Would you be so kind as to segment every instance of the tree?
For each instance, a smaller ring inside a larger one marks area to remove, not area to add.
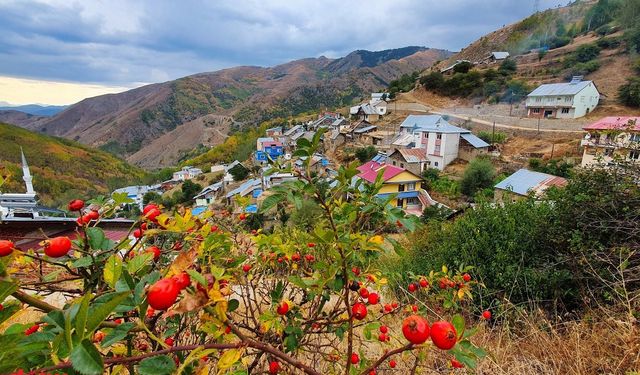
[[[488,158],[476,158],[471,161],[465,171],[461,183],[461,189],[462,193],[470,197],[472,197],[477,191],[485,188],[492,187],[495,176],[495,169]]]
[[[364,163],[372,159],[377,153],[377,151],[375,147],[371,146],[366,146],[368,147],[362,147],[355,150],[355,155],[358,160],[362,163]]]
[[[627,78],[627,83],[621,86],[620,87],[618,93],[618,100],[623,104],[628,106],[637,108],[640,107],[640,78],[638,77]]]
[[[421,77],[420,82],[425,88],[429,90],[436,91],[440,90],[444,86],[445,80],[443,74],[439,72],[435,71]]]
[[[230,169],[229,168],[229,172],[232,176],[234,181],[241,181],[247,178],[249,174],[249,170],[241,164],[237,164],[237,165]]]
[[[600,52],[600,48],[595,44],[585,44],[578,47],[574,53],[576,60],[583,63],[588,62],[594,59],[598,56]]]
[[[181,189],[182,193],[182,199],[181,197],[183,203],[190,202],[201,190],[202,192],[202,186],[193,182],[190,180],[185,180],[182,185]]]
[[[440,266],[433,272],[423,271],[412,276],[413,293],[395,299],[377,267],[380,256],[402,250],[398,241],[387,241],[385,228],[415,230],[418,221],[377,196],[382,182],[371,184],[352,181],[358,172],[354,166],[339,168],[334,185],[319,184],[326,176],[312,177],[295,171],[297,180],[274,187],[259,209],[267,216],[280,204],[299,208],[302,202],[312,202],[320,211],[312,231],[294,227],[277,228],[273,233],[245,232],[246,215],[217,211],[206,217],[195,217],[187,210],[169,214],[162,213],[155,207],[145,207],[146,214],[131,225],[136,240],[111,241],[95,223],[80,226],[81,237],[56,239],[56,258],[13,249],[3,242],[0,248],[0,302],[4,303],[0,318],[6,319],[22,311],[22,303],[43,311],[43,316],[21,316],[22,323],[14,323],[0,334],[3,346],[0,373],[36,370],[44,372],[70,371],[91,375],[104,373],[109,367],[142,374],[197,373],[239,373],[370,374],[396,356],[413,352],[418,359],[400,367],[401,372],[419,364],[438,346],[470,368],[486,353],[469,341],[474,329],[467,328],[462,314],[478,282],[462,276],[470,267],[453,270]],[[401,321],[414,303],[419,317],[432,308],[460,334],[452,331],[451,345],[419,345],[429,338],[424,332],[417,338],[414,325],[399,329]],[[26,266],[39,278],[45,264],[49,279],[72,277],[75,285],[37,283],[35,292],[26,293],[16,268]],[[31,294],[48,293],[53,289],[71,297],[64,305],[52,305]],[[296,150],[309,164],[320,143],[318,135],[310,144]],[[127,202],[126,198],[103,204],[100,211],[107,217],[119,205]],[[443,280],[454,287],[417,289],[416,284],[435,284]],[[377,333],[382,325],[396,331],[392,342]],[[78,254],[66,255],[71,249]],[[6,300],[10,294],[17,300]]]
[[[517,64],[515,60],[510,58],[506,58],[501,64],[498,70],[502,75],[510,75],[516,72],[517,70]]]
[[[143,204],[146,205],[150,203],[161,203],[162,197],[161,195],[155,192],[151,191],[149,191],[143,195]]]
[[[473,68],[473,64],[467,61],[463,61],[455,65],[453,69],[454,73],[467,73]]]

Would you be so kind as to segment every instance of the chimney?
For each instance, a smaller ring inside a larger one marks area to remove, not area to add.
[[[577,83],[581,82],[583,80],[584,76],[580,75],[576,76],[573,76],[570,83],[574,84]]]

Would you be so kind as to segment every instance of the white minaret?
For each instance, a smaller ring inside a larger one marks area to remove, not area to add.
[[[35,190],[34,190],[32,182],[32,178],[25,156],[21,147],[22,168],[23,172],[23,179],[26,185],[26,193],[29,194],[35,194]]]

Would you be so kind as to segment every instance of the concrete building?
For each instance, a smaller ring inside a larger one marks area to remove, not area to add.
[[[609,166],[621,161],[634,162],[640,161],[640,117],[605,117],[598,121],[583,128],[587,132],[580,144],[584,147],[581,165],[584,167],[595,165]]]
[[[497,202],[502,202],[515,201],[527,197],[531,194],[535,197],[539,197],[543,195],[546,190],[552,186],[561,187],[567,184],[567,180],[561,177],[525,169],[520,169],[499,183],[495,185],[495,190],[494,197]]]
[[[543,84],[537,88],[527,96],[526,102],[527,116],[535,118],[579,118],[588,114],[594,110],[599,102],[600,95],[595,84],[591,81],[583,81],[581,76],[576,76],[568,83]]]

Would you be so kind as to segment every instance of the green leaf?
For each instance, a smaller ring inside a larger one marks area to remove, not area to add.
[[[65,323],[65,319],[62,311],[58,310],[54,310],[50,312],[47,315],[42,318],[43,322],[45,322],[51,325],[56,326],[62,329],[64,329]]]
[[[89,317],[87,321],[86,329],[90,332],[92,332],[112,313],[115,308],[131,294],[130,292],[123,292],[119,293],[112,293],[107,295],[101,296],[100,302],[93,306],[90,310]]]
[[[92,297],[92,296],[89,292],[83,296],[79,302],[79,309],[75,317],[75,329],[78,339],[83,339],[87,320],[88,318],[89,307],[89,303]]]
[[[200,273],[196,271],[191,269],[187,269],[186,271],[190,276],[193,279],[197,282],[202,285],[206,288],[207,286],[207,282],[205,278]]]
[[[88,256],[84,256],[74,261],[71,265],[74,268],[80,268],[87,267],[93,264],[93,260],[92,257]]]
[[[106,348],[119,341],[125,338],[130,330],[135,326],[135,323],[130,322],[126,322],[119,325],[110,331],[104,338],[100,344],[102,348]]]
[[[100,352],[96,348],[88,339],[84,339],[80,344],[73,348],[70,355],[70,359],[74,370],[86,375],[92,375],[94,374],[99,375],[103,373],[104,366]]]
[[[11,301],[2,305],[4,307],[0,312],[0,324],[7,320],[8,319],[16,313],[22,309],[21,304],[16,301]]]
[[[363,332],[367,340],[371,340],[372,336],[372,331],[376,331],[380,328],[381,324],[380,322],[374,322],[367,324],[364,328]]]
[[[153,258],[153,254],[149,252],[150,253],[143,253],[134,257],[134,258],[127,263],[127,269],[130,274],[134,274],[139,271],[148,264],[150,264]]]
[[[460,314],[456,314],[452,319],[452,323],[457,333],[459,339],[463,335],[465,328],[465,323],[464,319]]]
[[[268,211],[279,203],[283,201],[286,197],[284,195],[280,194],[273,194],[264,199],[260,207],[260,211],[264,213]]]
[[[0,302],[4,301],[7,297],[17,290],[18,287],[16,282],[6,281],[2,280],[1,282],[0,280]]]
[[[105,237],[104,231],[100,228],[96,227],[90,227],[86,229],[88,241],[91,248],[95,250],[109,250],[113,248],[114,242]]]
[[[174,360],[168,356],[162,355],[158,356],[147,358],[141,361],[137,367],[137,372],[141,375],[163,375],[172,374],[176,369]]]
[[[122,261],[117,254],[114,254],[108,258],[105,264],[104,272],[103,274],[105,282],[112,288],[115,288],[116,283],[120,277],[122,272]]]
[[[232,312],[236,310],[239,306],[239,301],[236,299],[230,299],[228,303],[227,312]]]

